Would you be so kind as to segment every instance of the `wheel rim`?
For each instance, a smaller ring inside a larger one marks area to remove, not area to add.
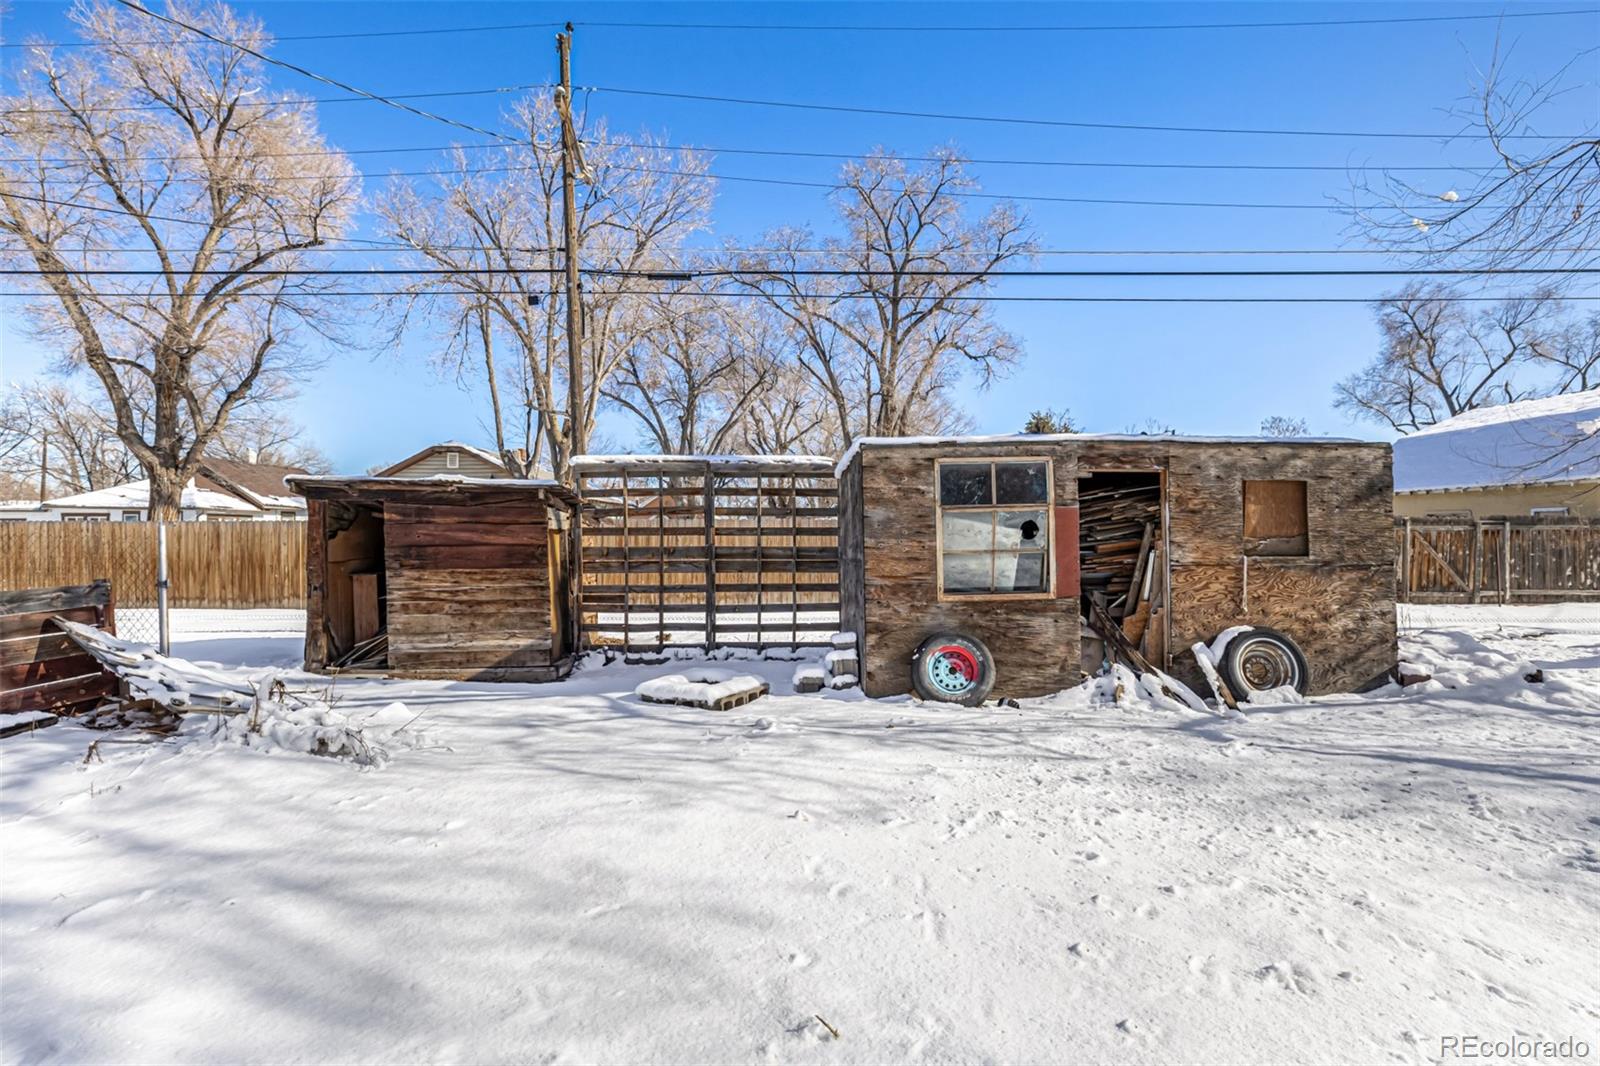
[[[979,664],[972,652],[960,645],[945,645],[935,650],[925,661],[924,672],[931,685],[942,694],[958,696],[970,691],[977,685],[979,674]]]
[[[1264,691],[1284,687],[1299,688],[1300,674],[1299,668],[1292,654],[1278,642],[1263,639],[1247,640],[1239,650],[1236,657],[1237,671],[1245,685],[1253,691]]]

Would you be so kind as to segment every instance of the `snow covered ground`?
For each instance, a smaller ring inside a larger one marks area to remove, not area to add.
[[[158,744],[100,744],[103,761],[83,762],[92,733],[67,725],[1,743],[0,1056],[6,1061],[720,1061],[1433,1062],[1445,1036],[1583,1038],[1600,1050],[1600,631],[1579,610],[1455,608],[1447,629],[1407,619],[1404,654],[1436,677],[1413,690],[1268,706],[1232,720],[1117,700],[1105,681],[1012,709],[969,710],[836,694],[792,696],[793,662],[739,662],[771,683],[773,695],[729,713],[650,705],[630,695],[642,680],[693,665],[588,667],[558,686],[342,680],[332,693],[339,712],[416,715],[417,736],[381,767],[188,735]],[[174,652],[228,666],[293,662],[295,636],[180,628]]]

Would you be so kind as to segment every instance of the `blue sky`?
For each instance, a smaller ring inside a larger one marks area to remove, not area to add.
[[[573,80],[589,85],[928,111],[1152,124],[1407,132],[1448,131],[1460,125],[1448,115],[1501,33],[1513,76],[1543,78],[1600,41],[1600,16],[1310,28],[1084,32],[855,33],[826,30],[638,29],[587,24],[607,21],[1017,26],[1340,19],[1567,9],[1594,5],[1578,0],[1562,4],[838,4],[246,3],[278,36],[544,21],[578,23]],[[1268,414],[1303,416],[1314,431],[1382,438],[1376,426],[1349,422],[1331,407],[1333,384],[1372,356],[1378,339],[1369,306],[1350,305],[1000,304],[998,318],[1024,341],[1025,363],[1005,381],[966,398],[980,432],[1013,432],[1036,406],[1069,407],[1088,430],[1118,431],[1152,418],[1192,433],[1252,432]],[[1136,162],[1316,164],[1355,168],[1482,164],[1480,143],[1365,137],[1281,137],[1066,129],[771,109],[594,92],[588,105],[619,133],[646,128],[691,145],[863,153],[880,146],[915,155],[948,143],[975,157]],[[482,402],[430,368],[434,339],[419,329],[395,351],[375,331],[357,330],[355,349],[335,350],[295,406],[310,438],[345,472],[399,457],[440,438],[484,439]],[[383,94],[543,83],[555,75],[553,27],[493,33],[278,43],[272,54]],[[1042,246],[1051,249],[1343,248],[1352,242],[1338,211],[1131,207],[1026,203]],[[1346,171],[1147,170],[984,165],[973,168],[985,191],[1030,195],[1309,204],[1349,199]],[[1086,295],[1374,296],[1399,282],[1371,279],[1108,279],[1008,282],[1002,292]],[[823,190],[723,181],[719,187],[713,239],[752,240],[776,225],[832,226]],[[346,149],[442,146],[462,137],[450,128],[369,103],[323,105],[319,121],[331,142]],[[1571,73],[1574,87],[1545,113],[1546,129],[1578,130],[1597,121],[1600,61],[1591,56]],[[730,175],[830,181],[836,161],[721,154],[712,170]],[[9,381],[44,371],[53,358],[16,329],[17,301],[0,300],[0,376]],[[1354,266],[1347,256],[1264,260],[1179,257],[1157,260],[1046,258],[1041,266]],[[19,2],[4,13],[4,37],[69,35],[66,4]],[[492,96],[431,101],[432,109],[482,126],[497,120]],[[431,153],[356,156],[367,174],[422,167]],[[629,423],[613,415],[601,427],[617,446],[636,443]],[[305,92],[313,85],[282,71],[277,84]],[[1443,191],[1455,182],[1443,173],[1415,176]]]

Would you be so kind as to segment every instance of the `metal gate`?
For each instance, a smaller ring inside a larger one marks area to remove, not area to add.
[[[582,499],[580,533],[580,618],[585,647],[657,652],[669,646],[768,648],[824,644],[839,626],[838,491],[831,459],[812,457],[735,457],[623,456],[583,458],[574,466]]]

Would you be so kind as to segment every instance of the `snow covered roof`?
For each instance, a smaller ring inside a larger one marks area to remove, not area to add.
[[[286,510],[305,510],[305,500],[290,493],[286,483],[286,477],[307,473],[302,467],[286,465],[256,463],[223,459],[205,459],[201,465],[201,477],[197,480],[202,488],[217,488],[230,492],[263,509]]]
[[[51,499],[43,504],[46,509],[134,510],[147,508],[149,499],[149,482],[147,478],[97,490]],[[257,507],[230,494],[197,486],[193,478],[183,487],[180,508],[208,512],[224,512],[242,514],[258,513]]]
[[[1398,440],[1393,447],[1396,492],[1420,492],[1579,481],[1600,479],[1600,390],[1471,410]]]
[[[1323,437],[1208,436],[1183,436],[1164,434],[1106,434],[1072,433],[1058,434],[946,435],[942,436],[890,437],[862,437],[855,440],[840,458],[835,468],[835,476],[841,476],[857,453],[864,447],[921,446],[935,445],[1060,443],[1071,442],[1121,442],[1199,444],[1252,444],[1343,445],[1367,443],[1353,438]]]
[[[456,484],[464,486],[481,486],[499,488],[563,488],[562,483],[554,479],[534,478],[527,479],[507,478],[488,478],[443,474],[436,474],[423,477],[320,475],[306,475],[289,477],[290,486],[326,484],[354,484],[377,487],[391,486],[400,489],[421,488],[431,484]]]
[[[609,455],[578,455],[571,461],[574,467],[589,469],[600,469],[608,467],[643,467],[655,465],[674,465],[688,462],[718,465],[792,465],[806,467],[831,464],[833,460],[829,456],[740,454],[613,454]]]
[[[0,500],[0,511],[37,511],[42,509],[40,501],[33,499],[22,499],[20,500]]]

